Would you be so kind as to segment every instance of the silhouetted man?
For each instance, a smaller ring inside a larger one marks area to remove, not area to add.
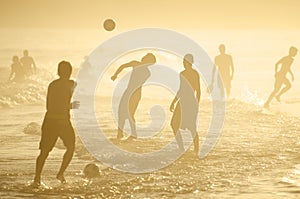
[[[72,71],[72,67],[70,63],[65,61],[61,61],[58,66],[58,74],[60,78],[50,83],[48,88],[47,99],[47,110],[42,126],[42,132],[40,144],[40,153],[36,161],[36,171],[34,181],[34,185],[39,185],[41,180],[41,174],[45,161],[49,153],[53,148],[59,136],[62,139],[66,149],[60,169],[56,177],[61,183],[65,183],[64,172],[69,164],[73,156],[75,145],[75,135],[74,130],[70,121],[70,109],[79,108],[79,102],[75,101],[71,103],[71,99],[76,83],[72,80],[69,79],[71,75]]]
[[[29,54],[28,50],[24,50],[23,53],[24,56],[20,59],[21,64],[22,64],[25,71],[26,76],[27,75],[31,75],[35,73],[36,71],[36,66],[34,61],[32,57],[29,56]]]
[[[196,126],[198,110],[198,106],[200,99],[201,92],[200,87],[200,78],[198,72],[192,68],[193,61],[194,62],[192,54],[186,54],[184,58],[183,63],[185,69],[180,74],[180,87],[175,97],[170,106],[170,110],[173,114],[171,121],[171,126],[179,148],[182,152],[184,150],[182,138],[179,129],[187,129],[191,132],[194,139],[194,151],[197,155],[199,151],[199,139],[198,134],[196,130]]]
[[[289,51],[289,55],[286,56],[280,59],[275,65],[275,80],[274,89],[267,100],[264,105],[265,108],[269,108],[269,105],[274,96],[280,103],[280,99],[281,95],[288,91],[291,87],[291,85],[290,81],[286,78],[287,73],[291,73],[290,74],[293,82],[294,80],[294,76],[291,70],[291,66],[294,60],[293,58],[296,56],[298,50],[294,47],[290,47]],[[278,66],[281,65],[281,67],[279,71],[278,70]],[[281,88],[284,83],[285,85],[285,87],[281,89]]]
[[[225,54],[225,45],[223,44],[222,43],[219,47],[220,55],[216,56],[215,59],[215,65],[216,67],[213,68],[212,79],[212,81],[210,86],[211,90],[213,86],[216,69],[217,68],[222,81],[218,81],[219,88],[222,89],[221,92],[224,93],[221,85],[223,81],[224,89],[225,87],[227,97],[229,97],[230,93],[231,86],[231,82],[233,78],[234,72],[234,67],[231,55]]]
[[[156,57],[151,53],[147,53],[142,59],[141,61],[132,61],[124,64],[120,66],[111,78],[114,81],[122,70],[129,67],[132,67],[132,71],[130,77],[127,87],[121,98],[118,111],[118,130],[117,139],[121,139],[124,135],[123,134],[123,130],[126,120],[128,120],[130,124],[131,128],[131,136],[129,136],[129,140],[137,138],[136,128],[135,113],[142,96],[142,89],[143,85],[147,80],[150,76],[150,71],[148,67],[156,63]]]
[[[12,58],[13,63],[11,65],[11,73],[10,73],[8,81],[19,82],[23,80],[24,80],[24,70],[19,60],[18,56],[13,56],[13,60]]]

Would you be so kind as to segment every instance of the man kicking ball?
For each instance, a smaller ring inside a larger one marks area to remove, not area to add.
[[[72,95],[76,84],[73,80],[69,80],[72,72],[72,67],[70,63],[65,61],[61,61],[58,65],[58,74],[60,78],[50,83],[48,88],[47,97],[46,107],[47,109],[42,126],[42,132],[40,144],[40,153],[36,161],[36,169],[34,181],[34,185],[39,186],[41,182],[41,173],[45,162],[47,158],[49,153],[53,148],[59,136],[62,139],[66,149],[60,169],[56,177],[61,183],[66,183],[64,176],[64,172],[68,166],[73,156],[75,145],[75,134],[70,119],[70,109],[77,109],[80,105],[78,101],[71,102]]]

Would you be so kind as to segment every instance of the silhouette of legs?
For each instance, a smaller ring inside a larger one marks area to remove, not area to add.
[[[199,137],[197,132],[195,131],[197,130],[191,130],[191,133],[193,137],[194,147],[194,151],[197,155],[199,152]]]
[[[69,164],[72,159],[74,152],[74,146],[70,146],[72,147],[67,147],[67,149],[63,157],[63,160],[59,171],[56,177],[57,179],[61,181],[61,183],[66,183],[66,181],[64,177],[64,173]]]
[[[179,130],[181,123],[181,107],[180,102],[178,102],[173,113],[173,116],[171,120],[171,127],[173,131],[176,141],[178,145],[178,147],[180,151],[184,151],[183,141],[182,138],[181,134]]]
[[[285,87],[281,90],[279,94],[276,95],[276,99],[280,102],[280,99],[281,95],[288,91],[291,87],[291,84],[288,79],[285,78],[283,81],[283,84],[285,84]]]
[[[120,139],[124,137],[124,131],[123,131],[125,124],[125,119],[121,117],[121,119],[119,116],[118,125],[118,130],[117,139]],[[128,119],[130,124],[131,130],[131,137],[130,135],[129,139],[137,138],[136,127],[136,123],[134,118],[133,116],[131,120],[131,118]]]
[[[131,118],[129,120],[130,125],[131,129],[131,134],[128,139],[133,139],[137,138],[136,127],[136,122],[133,116],[131,116]]]
[[[131,136],[128,138],[131,139],[137,138],[136,127],[136,123],[134,115],[135,115],[138,105],[141,99],[141,90],[139,89],[135,92],[134,92],[129,101],[129,112],[130,116],[129,121],[131,129]]]
[[[281,87],[283,82],[285,82],[284,80],[280,79],[276,79],[275,82],[274,90],[273,90],[268,99],[265,103],[264,106],[265,108],[269,108],[269,105],[271,101],[275,96],[277,94]],[[278,97],[276,97],[277,101],[279,99],[280,101],[280,94],[278,99]],[[289,89],[288,87],[287,91]],[[285,90],[284,92],[286,92]]]
[[[226,97],[229,98],[230,94],[230,87],[226,87],[225,90],[226,88]]]
[[[124,135],[123,130],[125,123],[125,119],[124,119],[119,116],[118,125],[118,130],[117,139],[119,139],[123,138]]]
[[[178,148],[180,151],[184,151],[184,149],[182,137],[180,132],[179,129],[175,130],[173,128],[173,131],[176,141],[178,145]]]
[[[220,91],[221,97],[224,97],[225,95],[225,91],[228,98],[230,92],[230,88],[226,87],[222,79],[221,78],[220,76],[218,79],[218,86]]]
[[[269,108],[269,105],[271,101],[276,94],[279,90],[279,88],[275,88],[270,95],[268,99],[265,103],[264,106],[265,108]]]
[[[117,139],[120,139],[124,137],[124,133],[123,130],[125,125],[125,121],[128,119],[130,124],[131,130],[131,134],[128,139],[132,139],[137,138],[136,128],[136,124],[134,116],[137,109],[137,107],[141,98],[141,88],[139,88],[131,94],[130,91],[126,90],[122,97],[121,101],[120,101],[118,117],[118,130]]]
[[[41,173],[46,160],[49,154],[49,151],[41,150],[39,156],[37,157],[36,164],[36,170],[34,179],[34,183],[40,184],[41,178]]]

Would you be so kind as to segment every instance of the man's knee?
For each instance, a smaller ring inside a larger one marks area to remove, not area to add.
[[[286,89],[290,89],[291,88],[291,84],[289,83],[287,84],[286,85]]]
[[[38,158],[46,159],[48,157],[50,150],[43,150],[45,149],[41,150]]]
[[[275,94],[279,92],[280,88],[281,87],[275,87],[272,93],[272,94],[276,95]]]
[[[129,122],[133,123],[137,122],[135,120],[134,114],[131,114],[129,120]]]

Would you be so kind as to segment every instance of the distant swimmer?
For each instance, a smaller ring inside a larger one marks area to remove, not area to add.
[[[141,61],[135,61],[135,60],[120,66],[111,78],[114,81],[122,70],[129,67],[132,67],[132,71],[130,77],[127,87],[121,98],[118,111],[118,130],[117,139],[121,139],[123,136],[123,130],[126,120],[128,120],[130,124],[131,128],[131,135],[129,139],[137,138],[136,127],[135,117],[134,116],[142,96],[142,89],[143,85],[150,76],[150,72],[148,67],[156,63],[156,57],[152,53],[148,53],[143,57]]]
[[[227,54],[225,54],[225,45],[223,44],[222,43],[219,47],[220,55],[216,56],[215,59],[215,66],[217,66],[213,68],[212,77],[212,81],[210,86],[210,90],[212,90],[214,82],[215,72],[216,74],[216,69],[217,67],[220,76],[222,81],[218,80],[218,86],[222,93],[224,94],[222,83],[223,82],[224,87],[226,91],[226,96],[229,97],[230,95],[231,86],[231,82],[233,78],[234,74],[234,66],[233,61],[231,55]]]
[[[298,49],[294,47],[290,47],[289,51],[289,55],[286,56],[280,59],[275,65],[275,80],[274,89],[267,100],[264,105],[265,108],[269,108],[270,103],[274,96],[280,103],[280,99],[281,95],[288,91],[291,87],[291,85],[290,81],[286,78],[287,73],[290,73],[292,81],[294,81],[294,76],[292,71],[291,70],[291,66],[297,53]],[[279,71],[278,70],[278,66],[281,65],[281,67]],[[284,83],[285,87],[281,89],[281,88]]]
[[[36,73],[37,67],[36,69],[36,65],[33,58],[30,55],[29,57],[29,53],[28,50],[24,50],[23,52],[23,56],[20,60],[20,61],[24,68],[25,72],[26,75],[29,76],[35,73]]]
[[[185,69],[180,74],[180,86],[178,91],[175,97],[170,106],[170,110],[173,114],[171,121],[171,126],[179,148],[182,152],[184,150],[182,138],[179,129],[187,129],[191,132],[194,139],[194,151],[197,155],[199,151],[199,139],[198,134],[196,130],[196,126],[198,110],[198,106],[200,99],[201,92],[200,87],[200,78],[198,72],[192,68],[193,60],[193,56],[190,54],[186,54],[184,58],[183,63]]]
[[[9,76],[9,79],[7,80],[15,82],[19,82],[23,80],[24,80],[24,70],[19,60],[18,56],[13,56],[13,60],[12,58],[13,63],[11,65],[11,72]]]
[[[64,172],[68,166],[73,156],[75,145],[75,134],[70,119],[70,109],[75,109],[79,108],[79,102],[77,101],[71,102],[72,95],[76,84],[73,80],[69,80],[72,72],[72,67],[70,63],[65,61],[61,61],[58,66],[58,71],[59,79],[55,80],[49,84],[47,95],[46,107],[47,109],[42,126],[42,131],[40,145],[40,153],[36,161],[36,169],[34,181],[34,185],[39,186],[41,181],[41,174],[45,161],[48,157],[49,153],[53,148],[58,138],[61,138],[66,148],[66,149],[60,169],[56,177],[61,183],[65,183]]]

